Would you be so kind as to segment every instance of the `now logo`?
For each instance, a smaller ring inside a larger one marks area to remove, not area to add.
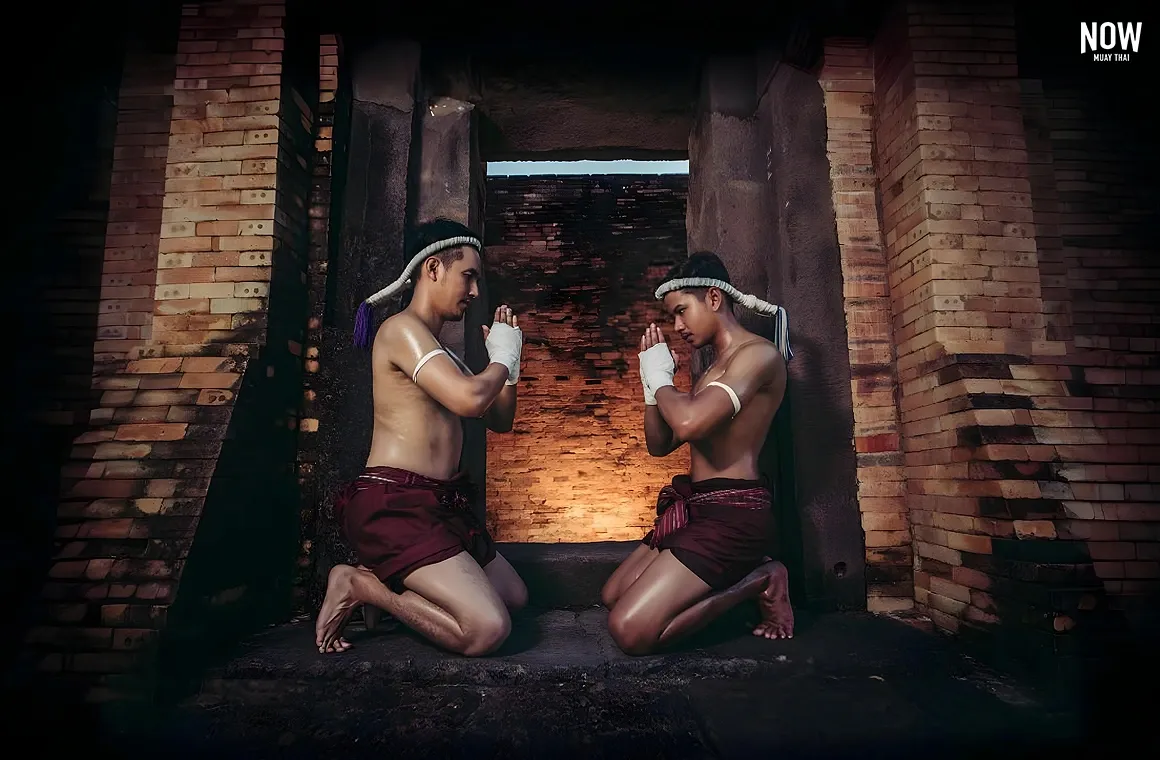
[[[1142,32],[1142,22],[1128,23],[1120,22],[1116,23],[1108,22],[1081,22],[1081,53],[1115,51],[1124,53],[1128,52],[1130,46],[1131,52],[1138,52],[1139,45]]]

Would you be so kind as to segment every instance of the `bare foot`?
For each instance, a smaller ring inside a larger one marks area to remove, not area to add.
[[[352,645],[340,635],[352,612],[358,604],[353,594],[353,577],[358,572],[355,568],[345,565],[336,565],[329,573],[327,591],[316,624],[316,645],[320,653],[345,652]]]
[[[365,603],[360,605],[364,624],[367,631],[374,630],[377,626],[381,619],[382,611],[378,608]],[[360,564],[357,569],[364,572],[371,572],[370,568]]]
[[[772,639],[788,639],[793,637],[794,617],[789,598],[788,585],[788,571],[782,563],[772,561],[767,586],[757,597],[763,620],[753,631],[753,635]]]

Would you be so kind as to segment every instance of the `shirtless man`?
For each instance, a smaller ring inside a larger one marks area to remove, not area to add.
[[[670,271],[656,293],[674,319],[675,331],[694,348],[712,346],[716,358],[689,394],[678,391],[671,382],[677,366],[660,329],[652,323],[641,338],[639,360],[646,405],[644,425],[649,454],[663,458],[687,442],[691,448],[691,473],[677,477],[660,492],[655,527],[609,579],[602,590],[602,600],[609,609],[609,631],[619,647],[630,655],[653,653],[698,630],[741,601],[756,598],[764,618],[752,633],[771,639],[793,637],[793,614],[789,600],[786,567],[766,556],[772,542],[771,492],[758,470],[758,456],[786,389],[786,359],[791,358],[784,310],[735,290],[722,261],[713,253],[698,253]],[[732,312],[735,302],[775,317],[776,344],[743,328]]]
[[[493,326],[483,327],[490,364],[477,376],[436,339],[446,322],[462,320],[471,301],[478,296],[482,272],[481,243],[471,229],[446,219],[420,225],[408,250],[412,261],[397,282],[366,299],[356,320],[356,343],[366,348],[370,343],[371,308],[414,280],[413,297],[404,310],[386,320],[374,336],[372,352],[374,427],[366,471],[339,493],[333,508],[343,536],[358,556],[359,567],[339,565],[332,569],[316,626],[316,645],[321,653],[345,651],[351,645],[340,634],[355,606],[382,610],[444,648],[470,657],[494,652],[510,634],[510,612],[526,604],[527,589],[511,565],[496,552],[491,537],[472,512],[472,487],[459,472],[463,435],[462,418],[485,418],[490,431],[510,432],[514,419],[522,340],[516,316],[505,305],[496,309]]]

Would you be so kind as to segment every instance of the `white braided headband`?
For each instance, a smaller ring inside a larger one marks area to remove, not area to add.
[[[774,328],[774,342],[788,362],[794,355],[789,343],[788,324],[788,316],[784,308],[770,303],[750,294],[742,293],[729,283],[714,278],[695,277],[671,280],[660,285],[656,290],[654,295],[659,301],[669,292],[690,288],[716,287],[740,305],[764,316],[773,316],[775,323]]]
[[[410,284],[413,272],[422,261],[434,254],[444,250],[462,245],[468,245],[479,251],[482,247],[481,241],[473,237],[459,236],[435,242],[425,247],[415,255],[405,268],[397,280],[366,299],[366,303],[373,307],[378,305],[402,288]]]
[[[370,330],[372,309],[411,283],[411,277],[415,269],[427,258],[441,251],[463,245],[470,246],[478,251],[482,251],[482,242],[476,238],[467,236],[457,236],[434,242],[425,247],[416,254],[393,283],[365,299],[358,309],[355,322],[354,337],[355,344],[363,348],[370,347]]]

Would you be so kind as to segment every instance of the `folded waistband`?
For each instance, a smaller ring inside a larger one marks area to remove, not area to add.
[[[764,477],[754,480],[726,478],[711,478],[693,482],[688,475],[680,475],[673,478],[672,485],[676,489],[698,494],[724,490],[740,490],[759,489],[770,490],[770,485],[768,479]]]
[[[427,488],[434,490],[446,489],[451,490],[466,488],[470,486],[470,481],[465,473],[461,473],[448,480],[435,479],[403,469],[387,466],[373,466],[365,469],[358,479],[362,480],[383,481],[409,487]]]

